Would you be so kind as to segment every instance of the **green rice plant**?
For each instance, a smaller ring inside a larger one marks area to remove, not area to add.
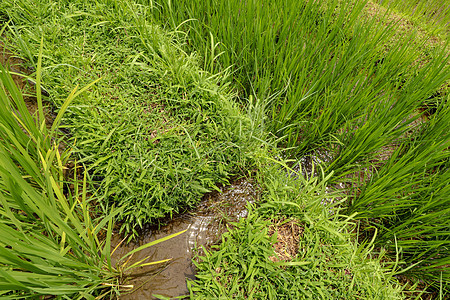
[[[450,225],[448,198],[450,194],[449,185],[450,179],[448,170],[450,157],[449,146],[450,136],[448,130],[449,111],[448,104],[440,108],[439,113],[433,116],[417,138],[409,141],[404,141],[402,146],[397,149],[383,167],[373,174],[367,184],[354,190],[355,195],[349,207],[349,212],[357,212],[359,218],[366,220],[380,232],[375,242],[390,250],[390,255],[395,256],[397,249],[401,249],[403,269],[418,278],[431,280],[438,287],[442,282],[444,289],[448,292],[450,277],[449,269],[445,267],[450,263],[449,252],[449,234],[448,230]]]
[[[73,90],[49,128],[45,125],[42,97],[40,93],[40,64],[41,56],[39,56],[36,82],[38,111],[34,117],[29,113],[21,92],[15,85],[11,77],[4,67],[0,66],[0,225],[0,294],[3,299],[34,298],[49,295],[67,299],[98,299],[106,296],[119,294],[126,287],[120,280],[130,269],[141,266],[161,263],[141,261],[129,266],[125,258],[138,251],[177,235],[181,232],[139,247],[118,260],[115,266],[111,261],[111,239],[113,232],[113,219],[124,209],[113,209],[109,215],[99,218],[92,217],[92,198],[88,198],[86,187],[86,175],[80,187],[75,173],[74,192],[63,193],[63,170],[71,149],[61,153],[57,141],[58,125],[65,110],[75,97],[91,86],[87,86],[79,91]]]
[[[413,139],[418,138],[415,131],[411,129],[420,118],[418,112],[425,102],[428,96],[450,79],[448,68],[448,55],[445,48],[435,54],[436,60],[423,67],[416,66],[415,75],[402,84],[402,88],[393,96],[377,99],[372,106],[365,109],[365,117],[352,124],[347,124],[344,129],[333,137],[335,145],[335,153],[334,160],[326,166],[328,172],[332,170],[342,177],[354,172],[356,168],[363,168],[369,166],[375,155],[387,146],[398,145],[402,143],[404,139]],[[393,62],[398,61],[398,56]],[[400,51],[397,55],[402,55]]]
[[[414,43],[414,33],[402,40],[395,39],[395,24],[381,24],[374,19],[369,19],[361,13],[367,1],[354,1],[350,4],[333,1],[269,1],[263,4],[257,1],[162,1],[161,8],[155,7],[154,14],[162,22],[168,22],[171,26],[188,30],[189,42],[193,48],[203,54],[204,62],[209,65],[210,57],[215,57],[215,67],[219,70],[231,67],[234,82],[240,89],[240,98],[248,98],[252,95],[264,102],[269,118],[268,129],[278,137],[280,146],[289,148],[292,154],[299,156],[320,148],[336,147],[342,142],[338,136],[359,127],[362,134],[367,137],[371,135],[369,143],[389,142],[401,135],[401,130],[391,130],[396,127],[386,128],[381,138],[371,134],[377,126],[362,126],[367,118],[384,119],[388,108],[395,103],[402,102],[394,117],[399,120],[406,119],[423,101],[422,96],[429,97],[443,84],[442,74],[448,74],[447,68],[443,69],[437,62],[442,63],[443,55],[435,54],[429,66],[441,71],[439,76],[427,77],[427,85],[421,83],[397,101],[397,95],[406,81],[417,82],[424,74],[418,74],[417,67],[412,67],[420,55],[423,44]],[[353,159],[363,161],[374,149],[369,147]],[[342,166],[349,165],[339,157],[335,160]],[[336,176],[341,176],[343,171],[333,167]],[[350,132],[352,143],[359,143]],[[382,108],[372,109],[374,105]],[[415,98],[410,98],[412,92]]]

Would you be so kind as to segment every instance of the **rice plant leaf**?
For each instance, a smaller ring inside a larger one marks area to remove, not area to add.
[[[186,232],[187,230],[187,229],[174,234],[172,234],[167,236],[148,243],[141,246],[127,253],[127,254],[120,258],[119,262],[126,258],[127,257],[135,253],[152,246],[170,239],[182,234]]]

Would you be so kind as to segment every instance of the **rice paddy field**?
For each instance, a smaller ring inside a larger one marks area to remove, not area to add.
[[[446,299],[450,298],[450,7],[446,0],[277,0],[95,0],[1,0],[0,11],[0,298],[5,299]],[[179,263],[177,257],[151,255],[153,249],[173,254],[187,240],[188,245],[185,256],[194,273],[172,272],[161,285],[157,277]],[[192,235],[193,229],[207,232],[207,243]],[[174,228],[162,234],[151,234],[165,228]]]

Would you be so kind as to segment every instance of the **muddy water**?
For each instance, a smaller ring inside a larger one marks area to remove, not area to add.
[[[136,253],[132,259],[133,263],[149,256],[149,262],[171,258],[171,262],[164,266],[150,267],[134,270],[126,283],[134,285],[135,290],[123,296],[119,299],[155,299],[154,295],[161,295],[167,297],[183,296],[188,294],[186,279],[195,279],[195,268],[191,262],[196,248],[202,246],[207,247],[219,241],[220,237],[226,230],[227,224],[247,215],[246,204],[255,202],[258,195],[255,184],[243,179],[221,189],[222,193],[216,192],[207,194],[197,208],[194,213],[187,213],[175,218],[162,228],[148,228],[143,231],[142,238],[138,243],[119,247],[114,256],[119,257],[141,245],[183,230],[187,230],[184,234]]]
[[[323,165],[324,163],[331,162],[333,160],[331,151],[323,150],[319,150],[314,152],[306,154],[300,158],[298,162],[292,166],[292,169],[299,174],[302,173],[303,177],[308,178],[320,175],[319,174],[319,165]],[[292,175],[296,176],[295,174]]]

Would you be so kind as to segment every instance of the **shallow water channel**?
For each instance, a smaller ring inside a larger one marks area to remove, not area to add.
[[[119,247],[114,254],[114,257],[120,257],[139,246],[174,233],[187,229],[185,233],[169,240],[155,245],[135,254],[130,261],[137,262],[149,256],[148,262],[171,258],[170,262],[162,266],[151,266],[134,270],[126,284],[133,284],[134,288],[130,293],[124,293],[120,299],[157,299],[152,295],[161,295],[167,297],[175,297],[189,294],[186,284],[186,278],[195,279],[195,268],[192,263],[192,258],[196,252],[195,248],[202,246],[208,247],[217,242],[225,231],[228,222],[234,222],[247,215],[246,204],[255,202],[258,195],[256,185],[247,180],[241,179],[221,189],[222,193],[216,192],[208,193],[194,211],[176,217],[160,229],[151,227],[144,229],[140,240],[136,243],[132,243]],[[119,242],[115,239],[113,246]]]

